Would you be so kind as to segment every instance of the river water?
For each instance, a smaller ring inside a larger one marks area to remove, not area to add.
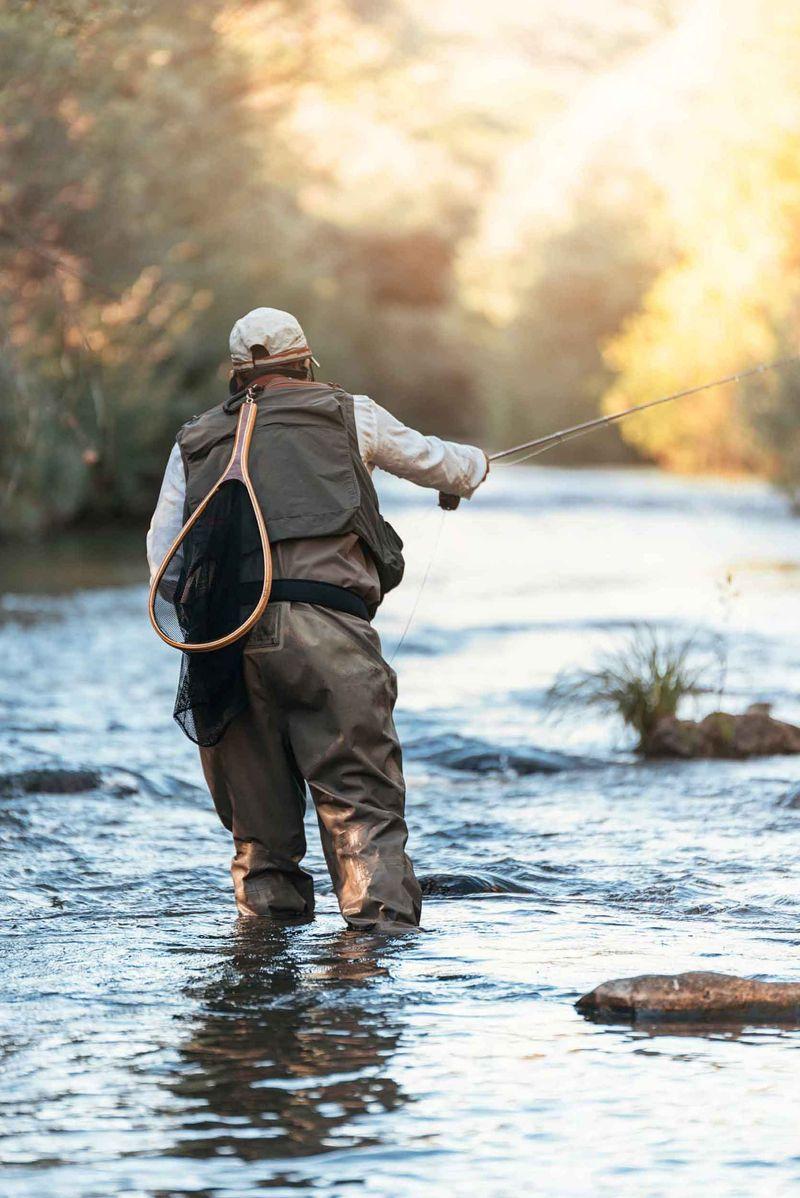
[[[170,720],[177,662],[148,629],[140,546],[126,538],[64,541],[58,550],[5,554],[0,619],[2,1010],[0,1028],[0,1190],[5,1198],[248,1198],[252,1195],[555,1195],[794,1195],[800,1187],[800,1032],[746,1028],[676,1034],[587,1023],[572,1008],[578,996],[605,979],[645,972],[704,968],[799,980],[800,758],[735,763],[641,764],[613,720],[578,711],[554,721],[542,699],[559,668],[588,663],[638,619],[703,639],[722,634],[728,649],[725,707],[772,700],[779,716],[800,721],[800,529],[780,499],[758,485],[678,480],[646,472],[498,469],[476,500],[441,518],[432,495],[387,481],[384,504],[409,544],[409,578],[379,617],[385,652],[391,657],[435,545],[430,575],[395,666],[400,676],[399,728],[406,744],[412,857],[429,890],[421,934],[386,940],[343,932],[310,822],[310,863],[323,891],[314,923],[286,928],[237,918],[229,890],[227,835],[214,817],[193,750]],[[536,770],[541,749],[571,755],[557,773]],[[497,893],[478,892],[487,875]]]

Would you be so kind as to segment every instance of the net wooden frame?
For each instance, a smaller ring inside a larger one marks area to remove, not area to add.
[[[150,622],[160,639],[172,647],[184,652],[197,653],[214,651],[229,646],[249,632],[262,616],[269,601],[272,584],[272,567],[270,543],[265,523],[250,476],[248,466],[249,450],[257,417],[257,403],[249,396],[241,405],[231,456],[223,473],[184,525],[166,553],[153,579],[150,589],[148,606]],[[239,481],[245,486],[254,512],[264,559],[264,578],[261,594],[253,611],[239,627],[227,635],[206,643],[185,643],[171,639],[159,626],[154,612],[160,585],[170,561],[181,543],[223,485],[231,481]]]

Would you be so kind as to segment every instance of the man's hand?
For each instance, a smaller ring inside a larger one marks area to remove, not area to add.
[[[459,496],[439,491],[438,499],[439,505],[442,510],[449,511],[456,510],[459,505],[461,500]],[[481,451],[484,455],[486,466],[481,482],[485,481],[488,476],[490,469],[490,460],[485,451]]]

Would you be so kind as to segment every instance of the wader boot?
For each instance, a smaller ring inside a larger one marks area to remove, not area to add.
[[[352,928],[407,929],[419,925],[422,893],[405,850],[407,830],[404,818],[405,790],[400,749],[393,721],[397,677],[382,657],[379,637],[367,620],[348,613],[306,603],[280,602],[271,604],[249,638],[244,653],[244,677],[250,706],[230,724],[219,745],[200,750],[204,773],[221,820],[233,835],[235,847],[232,869],[237,906],[241,914],[278,917],[310,916],[314,908],[313,881],[300,864],[307,850],[303,822],[306,781],[315,804],[324,853],[342,915]]]

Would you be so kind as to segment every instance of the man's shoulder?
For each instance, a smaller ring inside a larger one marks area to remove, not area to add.
[[[176,441],[180,444],[181,440],[195,428],[212,426],[217,423],[226,425],[230,423],[231,415],[225,409],[226,399],[191,417],[181,425],[176,436]]]
[[[338,397],[342,397],[351,400],[355,399],[354,395],[341,385],[333,381],[327,381],[325,382],[318,382],[310,385],[318,387],[323,390],[335,393]]]

